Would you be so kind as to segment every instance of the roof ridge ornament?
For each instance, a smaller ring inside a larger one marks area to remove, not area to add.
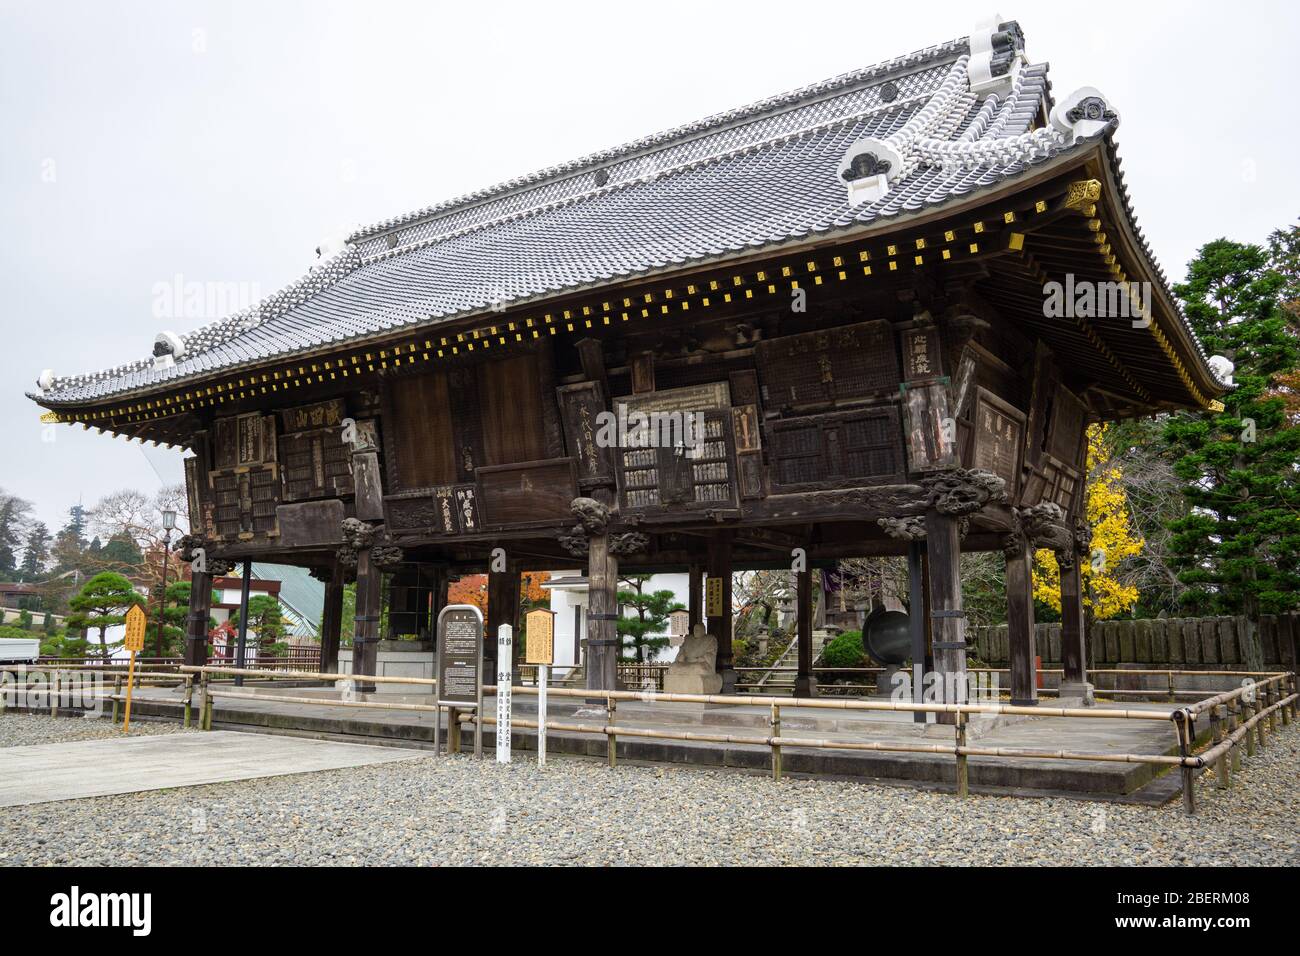
[[[970,55],[969,75],[971,92],[982,94],[994,93],[1002,95],[1010,91],[1019,72],[1027,60],[1024,51],[1025,37],[1017,21],[1004,21],[1000,13],[977,24],[969,39]]]
[[[1118,125],[1119,116],[1102,93],[1094,87],[1086,86],[1078,89],[1059,101],[1051,111],[1050,124],[1065,137],[1068,144],[1072,145],[1078,141],[1096,136],[1109,127]]]

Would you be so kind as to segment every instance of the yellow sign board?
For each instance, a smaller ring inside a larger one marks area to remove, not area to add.
[[[546,609],[536,609],[526,614],[526,640],[525,659],[527,664],[550,665],[554,663],[554,612]]]
[[[140,605],[133,605],[125,615],[125,650],[135,653],[142,651],[144,647],[144,642],[147,619],[147,615]]]
[[[723,580],[719,577],[708,577],[705,583],[705,616],[711,618],[722,617],[724,613],[723,606]]]

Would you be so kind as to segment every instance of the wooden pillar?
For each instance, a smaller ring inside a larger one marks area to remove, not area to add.
[[[716,671],[722,678],[722,694],[734,693],[737,678],[734,666],[732,643],[732,540],[730,531],[719,531],[709,538],[708,577],[721,581],[721,606],[710,609],[706,607],[707,630],[717,641]],[[710,610],[719,612],[710,615]]]
[[[617,689],[617,670],[621,641],[617,631],[618,607],[617,603],[618,559],[611,553],[609,535],[604,531],[588,536],[588,578],[587,647],[585,674],[587,689],[609,690]]]
[[[812,570],[806,569],[796,572],[797,667],[794,693],[796,697],[816,697],[816,681],[812,673],[813,613],[813,605]]]
[[[933,696],[936,703],[967,703],[965,620],[960,581],[959,516],[930,508],[925,517],[927,548],[927,570],[935,686]],[[938,714],[937,722],[955,724],[955,714]]]
[[[1087,682],[1086,621],[1082,597],[1081,577],[1078,556],[1071,556],[1064,559],[1058,555],[1060,573],[1061,627],[1061,650],[1063,671],[1062,684],[1082,684]]]
[[[1032,550],[1029,541],[1021,533],[1013,533],[1004,538],[1005,577],[1011,681],[1010,694],[1012,704],[1018,706],[1032,706],[1037,704],[1036,633],[1033,606],[1031,569]]]
[[[353,646],[352,673],[357,677],[376,674],[381,598],[382,572],[373,562],[371,549],[367,547],[357,551],[356,594]],[[358,681],[355,690],[360,693],[370,693],[374,691],[375,684]]]
[[[703,570],[699,564],[693,564],[689,567],[688,576],[688,634],[695,624],[703,623]]]
[[[924,703],[924,681],[927,670],[927,628],[928,606],[925,591],[925,544],[923,539],[912,539],[908,543],[909,603],[909,625],[912,660],[912,702]],[[913,722],[926,723],[926,714],[918,711],[913,713]]]
[[[209,627],[212,589],[211,584],[212,578],[209,573],[192,572],[189,608],[186,623],[184,663],[190,666],[204,666],[207,662],[207,636]]]
[[[495,675],[497,671],[497,636],[499,625],[506,624],[516,628],[519,607],[520,575],[518,565],[508,560],[503,571],[488,571],[488,602],[484,640],[484,665],[485,683],[488,679],[486,675]],[[495,676],[490,680],[495,683]]]
[[[344,580],[341,566],[336,562],[331,566],[329,580],[325,583],[324,600],[320,639],[321,653],[320,668],[322,673],[338,673],[338,657],[341,633],[344,592]]]

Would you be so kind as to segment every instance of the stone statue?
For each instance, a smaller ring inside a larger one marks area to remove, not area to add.
[[[664,677],[664,693],[713,695],[720,693],[722,686],[722,676],[716,673],[717,641],[715,637],[707,633],[704,624],[696,624],[681,646],[676,659],[670,666]]]

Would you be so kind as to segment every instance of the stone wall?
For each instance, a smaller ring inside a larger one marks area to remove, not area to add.
[[[1300,637],[1300,614],[1262,617],[1258,631],[1258,647],[1253,655],[1245,640],[1244,619],[1228,616],[1199,618],[1127,619],[1093,622],[1088,633],[1088,667],[1102,669],[1134,664],[1153,669],[1194,670],[1280,668],[1294,669]],[[973,656],[992,666],[1005,666],[1009,660],[1006,625],[973,627],[968,636]],[[1044,669],[1060,667],[1060,624],[1037,624],[1037,645]]]

